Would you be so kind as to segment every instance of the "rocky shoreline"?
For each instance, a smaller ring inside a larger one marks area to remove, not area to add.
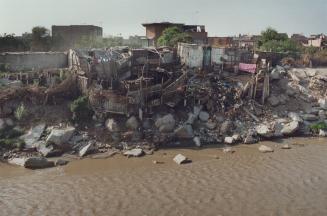
[[[189,97],[184,103],[173,107],[167,107],[154,110],[152,115],[138,117],[134,114],[129,117],[114,115],[104,116],[95,114],[90,122],[75,123],[65,120],[58,124],[44,123],[41,119],[35,123],[28,123],[28,127],[22,128],[20,122],[11,117],[0,119],[0,157],[3,161],[33,169],[64,165],[68,163],[64,156],[71,155],[75,158],[91,157],[96,158],[106,158],[118,153],[122,154],[128,157],[137,157],[148,154],[162,147],[172,147],[193,146],[199,148],[204,145],[222,145],[230,146],[242,143],[247,144],[256,143],[263,140],[271,140],[281,138],[303,136],[327,136],[327,74],[323,71],[312,69],[286,69],[278,66],[270,72],[270,95],[264,105],[260,104],[254,99],[246,97],[247,91],[245,86],[236,81],[228,81],[229,73],[223,73],[218,81],[210,75],[203,77],[196,75],[188,82],[188,87],[198,85],[195,89],[186,91],[193,94],[194,101],[190,103]],[[46,159],[52,157],[63,157],[56,162]],[[259,151],[266,152],[272,152],[263,146]],[[226,153],[232,150],[226,148]]]

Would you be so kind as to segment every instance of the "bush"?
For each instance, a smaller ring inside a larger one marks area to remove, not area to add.
[[[0,139],[0,146],[6,149],[11,149],[16,148],[23,149],[25,145],[25,142],[23,140],[17,139]]]
[[[317,123],[310,125],[310,129],[315,133],[319,133],[320,130],[326,130],[327,128],[327,123],[323,122],[318,122],[320,123]]]
[[[72,102],[72,104],[70,104],[70,110],[73,114],[73,121],[78,122],[80,122],[91,119],[93,112],[89,105],[87,96],[82,96]]]
[[[26,117],[27,112],[25,111],[27,111],[24,105],[25,104],[21,104],[21,105],[16,108],[18,109],[16,109],[14,114],[16,119],[20,121],[21,120]]]

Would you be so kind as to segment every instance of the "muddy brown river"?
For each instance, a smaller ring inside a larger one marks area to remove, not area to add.
[[[53,216],[58,215],[133,215],[148,216],[167,215],[171,216],[192,215],[252,215],[295,215],[327,215],[327,139],[310,138],[297,138],[284,140],[277,142],[263,142],[263,144],[273,147],[276,152],[267,154],[259,153],[257,149],[259,145],[240,145],[235,147],[236,152],[232,154],[223,154],[220,148],[190,149],[177,149],[161,150],[150,156],[128,159],[118,155],[108,159],[85,159],[72,162],[64,167],[33,171],[0,163],[0,216],[27,215]],[[192,159],[192,163],[184,165],[176,165],[171,159],[179,152]],[[288,143],[292,145],[292,150],[280,150],[281,143]],[[154,164],[153,160],[163,163]]]

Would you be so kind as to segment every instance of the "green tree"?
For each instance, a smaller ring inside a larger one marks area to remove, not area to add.
[[[176,47],[179,42],[183,42],[188,43],[192,42],[192,37],[188,34],[184,32],[179,28],[175,26],[176,27],[170,27],[164,30],[162,34],[158,39],[158,44],[161,46],[165,46]]]
[[[49,51],[51,47],[51,39],[50,32],[47,28],[39,26],[37,26],[32,29],[32,35],[31,50],[34,51]]]
[[[299,46],[297,43],[289,39],[287,35],[279,33],[274,29],[270,27],[263,31],[262,30],[261,37],[258,44],[260,48],[260,50],[266,51],[277,52],[299,52],[301,48]]]

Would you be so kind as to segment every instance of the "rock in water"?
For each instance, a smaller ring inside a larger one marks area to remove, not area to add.
[[[282,146],[281,149],[291,149],[291,146],[288,144],[286,144]]]
[[[53,161],[49,161],[45,158],[41,157],[31,157],[26,160],[24,166],[25,168],[34,169],[40,169],[54,167],[54,163]]]
[[[49,161],[45,158],[41,157],[32,157],[28,158],[14,158],[8,161],[11,164],[22,166],[29,169],[38,169],[49,168],[54,166],[54,162],[53,161]]]
[[[226,147],[224,148],[223,149],[223,153],[234,153],[235,151],[231,148],[233,147]]]
[[[68,127],[64,129],[53,129],[49,135],[46,141],[48,143],[53,143],[59,146],[66,144],[68,144],[67,143],[73,135],[75,131],[75,128],[73,127]]]
[[[68,164],[69,162],[69,161],[61,159],[58,159],[57,161],[56,159],[55,166],[63,166]]]
[[[188,162],[187,158],[183,155],[181,154],[179,154],[175,156],[173,160],[178,164],[182,164]]]
[[[296,132],[299,128],[299,122],[297,121],[293,121],[289,123],[284,125],[281,131],[282,134],[285,135],[291,135]]]
[[[139,148],[134,148],[136,149],[129,150],[125,152],[124,153],[125,156],[129,156],[138,157],[142,156],[144,152],[143,151],[143,150]]]
[[[263,153],[268,153],[273,152],[275,151],[271,148],[267,146],[263,145],[262,145],[259,147],[259,151]]]

